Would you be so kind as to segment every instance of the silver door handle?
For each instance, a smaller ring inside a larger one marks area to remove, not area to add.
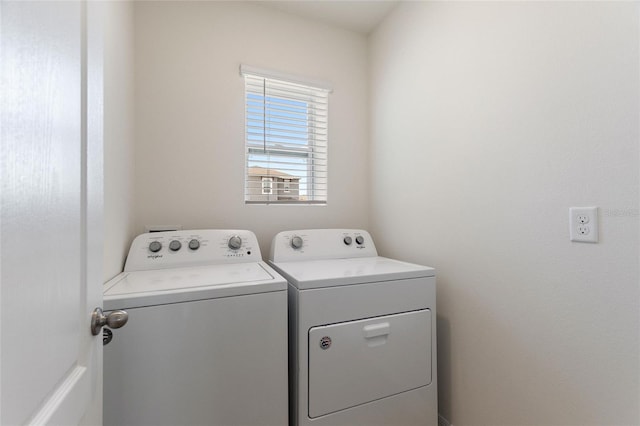
[[[106,325],[111,328],[115,329],[119,328],[123,326],[127,323],[128,319],[128,313],[123,310],[112,311],[108,315],[104,315],[103,310],[99,307],[94,309],[91,320],[91,331],[94,336],[99,334],[102,327]]]

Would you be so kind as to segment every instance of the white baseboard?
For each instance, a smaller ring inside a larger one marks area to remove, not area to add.
[[[452,426],[450,422],[443,416],[439,414],[438,417],[438,426]]]

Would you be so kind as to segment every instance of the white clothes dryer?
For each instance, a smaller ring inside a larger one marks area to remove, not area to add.
[[[191,230],[184,231],[149,233],[138,236],[132,243],[123,272],[104,285],[104,311],[127,310],[129,317],[126,327],[105,331],[104,341],[112,339],[104,348],[104,425],[144,425],[281,426],[287,423],[287,302],[286,281],[263,261],[255,234],[244,230]]]
[[[436,322],[435,275],[434,269],[378,256],[371,236],[365,230],[333,229],[283,231],[273,238],[269,263],[289,281],[289,360],[290,424],[298,426],[320,425],[329,426],[372,426],[376,425],[399,426],[437,426]]]

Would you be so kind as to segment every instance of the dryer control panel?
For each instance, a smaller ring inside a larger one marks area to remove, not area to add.
[[[258,262],[262,260],[257,238],[253,232],[246,230],[212,230],[184,230],[161,232],[154,232],[142,234],[135,238],[131,246],[125,265],[124,271],[153,270],[157,269],[187,267],[202,265],[254,262]]]
[[[269,260],[276,262],[348,258],[365,257],[374,257],[378,254],[373,241],[368,231],[356,229],[308,229],[304,230],[285,231],[279,233],[273,238]]]

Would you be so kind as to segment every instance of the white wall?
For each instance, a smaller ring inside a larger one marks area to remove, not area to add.
[[[365,37],[252,4],[240,2],[139,2],[135,4],[136,122],[136,232],[143,232],[145,225],[181,225],[185,228],[237,228],[255,230],[265,257],[272,237],[280,230],[313,227],[367,227],[368,223],[367,82],[367,50]],[[327,206],[265,206],[244,204],[244,82],[239,73],[240,63],[330,82],[335,90],[330,96],[329,161],[329,201]]]
[[[426,2],[401,4],[371,37],[371,180],[372,232],[383,254],[434,266],[438,271],[438,305],[440,412],[455,425],[639,425],[639,217],[639,3],[573,2]],[[600,243],[594,245],[569,242],[568,211],[569,206],[600,206]]]
[[[104,277],[105,281],[122,271],[123,262],[134,234],[134,173],[134,91],[133,87],[134,79],[133,2],[119,1],[117,2],[104,2],[105,19],[104,76],[104,222]]]

